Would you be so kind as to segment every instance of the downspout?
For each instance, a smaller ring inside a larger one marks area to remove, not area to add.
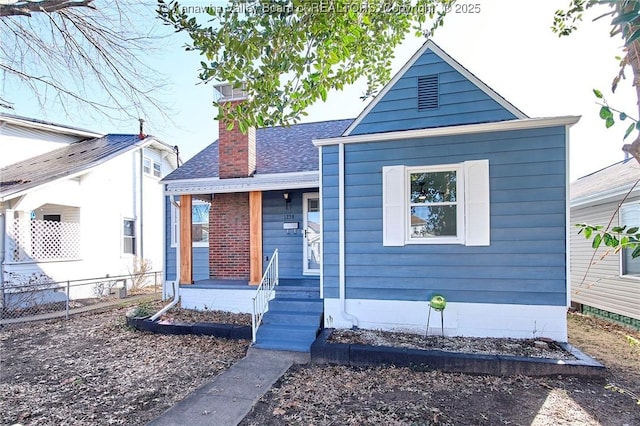
[[[180,226],[178,226],[176,230],[176,238],[177,242],[176,249],[176,278],[173,285],[173,300],[150,318],[151,321],[155,321],[159,318],[166,312],[179,303],[180,299],[179,289],[180,287],[179,283],[180,265]],[[179,208],[179,204],[175,200],[174,195],[171,195],[171,203],[176,209],[176,220],[179,224],[180,217]]]
[[[144,170],[143,172],[144,164],[144,149],[142,146],[140,149],[140,157],[139,172],[140,170],[139,183],[140,187],[139,192],[140,199],[139,204],[139,215],[140,213],[139,229],[140,237],[139,235],[140,247],[139,256],[141,264],[144,260],[144,231],[144,194],[143,190],[144,184]]]
[[[338,165],[339,179],[338,183],[339,187],[339,294],[341,310],[341,314],[343,318],[351,322],[352,327],[358,327],[358,319],[354,316],[348,313],[346,309],[346,278],[345,274],[346,270],[345,245],[345,180],[344,143],[340,142],[338,146],[339,150],[339,161]]]

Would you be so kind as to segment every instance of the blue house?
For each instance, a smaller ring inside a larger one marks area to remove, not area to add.
[[[356,327],[424,333],[431,297],[442,294],[448,302],[444,313],[444,332],[449,335],[510,337],[546,337],[566,342],[566,310],[568,303],[568,195],[568,129],[579,117],[529,118],[449,56],[433,42],[428,40],[356,119],[303,124],[285,128],[251,129],[246,135],[220,128],[220,138],[163,180],[167,200],[166,289],[179,291],[183,306],[251,313],[258,282],[278,280],[274,299],[256,338],[258,345],[306,351],[321,320],[324,326],[342,328]],[[244,93],[220,86],[223,100],[242,103]],[[284,344],[304,328],[314,329],[301,343]],[[287,302],[298,311],[287,311]]]

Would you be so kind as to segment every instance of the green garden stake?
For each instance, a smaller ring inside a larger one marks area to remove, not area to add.
[[[439,295],[434,295],[431,299],[429,303],[429,308],[427,324],[426,328],[425,337],[426,338],[428,334],[430,319],[431,310],[433,309],[440,312],[441,316],[441,329],[442,337],[444,337],[444,325],[443,312],[446,306],[446,300],[443,296]]]

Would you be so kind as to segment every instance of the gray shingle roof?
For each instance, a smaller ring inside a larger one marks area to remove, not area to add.
[[[571,183],[570,196],[572,201],[605,192],[614,191],[618,189],[621,190],[634,184],[640,177],[640,164],[633,158],[629,160],[618,162],[607,167],[582,177]]]
[[[67,176],[83,171],[101,163],[139,145],[143,144],[153,138],[149,137],[142,140],[136,135],[109,134],[103,137],[76,142],[55,150],[6,166],[0,170],[0,197],[5,197],[40,185]]]
[[[256,146],[257,158],[256,175],[263,174],[301,172],[318,170],[318,149],[312,145],[312,139],[339,137],[354,119],[348,119],[299,124],[288,127],[273,127],[256,130]],[[215,141],[197,154],[183,165],[164,178],[163,181],[209,178],[218,177],[218,141]]]

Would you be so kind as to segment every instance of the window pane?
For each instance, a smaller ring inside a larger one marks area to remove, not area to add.
[[[436,172],[414,173],[410,174],[411,191],[410,195],[411,203],[426,203],[453,202],[457,202],[457,175],[456,171],[445,171],[441,172]]]
[[[161,175],[161,167],[160,163],[154,162],[153,167],[154,170],[153,173],[155,177],[160,177]]]
[[[124,237],[123,244],[123,252],[129,254],[135,254],[135,239],[133,238],[128,237]]]
[[[143,163],[143,167],[144,173],[150,174],[151,172],[151,160],[147,158],[144,158]]]
[[[193,204],[192,209],[192,223],[196,224],[197,223],[204,223],[208,224],[209,220],[209,213],[210,205],[207,203],[201,203],[203,204],[197,203],[199,204]]]
[[[192,229],[192,242],[207,242],[209,238],[209,224],[193,224]]]
[[[442,236],[457,236],[457,206],[453,205],[449,206],[411,207],[411,238],[426,238]]]
[[[134,236],[134,221],[130,220],[124,220],[123,225],[123,235],[131,237]]]

